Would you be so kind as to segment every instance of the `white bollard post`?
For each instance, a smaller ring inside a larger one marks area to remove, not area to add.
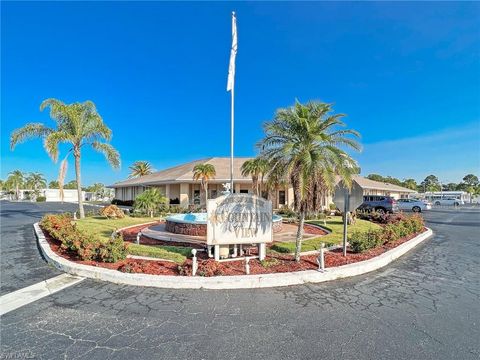
[[[77,220],[77,212],[75,211],[73,215],[73,220]]]
[[[195,276],[198,269],[198,264],[196,255],[197,251],[196,249],[192,249],[192,251],[191,251],[193,256],[192,259],[192,276]]]
[[[136,244],[140,244],[140,242],[141,232],[139,232],[136,237]]]
[[[319,255],[317,260],[319,267],[318,271],[322,271],[321,272],[325,271],[325,264],[324,253],[325,249],[324,248],[325,244],[323,243],[321,243],[321,246],[319,250]]]
[[[260,243],[258,246],[258,252],[259,260],[261,261],[265,259],[266,253],[266,244],[264,243]]]
[[[250,266],[249,264],[250,258],[247,257],[245,260],[246,260],[245,265],[245,271],[248,276],[250,273]]]

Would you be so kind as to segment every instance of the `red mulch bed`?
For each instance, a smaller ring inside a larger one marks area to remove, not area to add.
[[[321,227],[309,224],[305,224],[304,227],[304,232],[308,234],[321,235],[327,235],[328,233],[323,229]]]
[[[44,233],[48,242],[52,250],[59,255],[68,260],[81,264],[99,267],[132,273],[142,273],[158,275],[191,275],[192,261],[188,258],[182,266],[171,262],[161,261],[153,261],[130,259],[123,260],[116,263],[104,263],[92,261],[82,261],[76,256],[60,247],[60,243],[54,239],[47,233]],[[260,274],[290,272],[307,270],[318,269],[317,255],[302,256],[300,262],[295,262],[292,255],[282,254],[277,253],[275,254],[269,254],[264,262],[265,266],[257,259],[250,260],[250,274]],[[347,252],[347,256],[343,258],[342,249],[338,249],[326,252],[325,257],[325,267],[334,267],[353,263],[370,259],[396,247],[419,235],[415,234],[361,253],[354,253],[349,250]],[[216,262],[212,259],[206,258],[206,253],[198,253],[199,257],[199,267],[198,274],[204,276],[212,276],[245,275],[245,260],[222,262]],[[134,232],[135,228],[130,229]],[[154,244],[158,244],[157,240]]]

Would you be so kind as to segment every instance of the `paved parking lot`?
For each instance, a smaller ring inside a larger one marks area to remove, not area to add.
[[[54,359],[60,358],[91,359],[251,359],[428,359],[478,359],[480,355],[480,282],[479,209],[463,207],[457,210],[448,208],[437,209],[425,214],[428,225],[435,231],[435,236],[384,269],[365,275],[335,282],[270,289],[215,291],[197,290],[168,290],[115,285],[87,279],[78,284],[4,315],[1,319],[1,348],[3,357]],[[45,212],[61,209],[61,205],[35,204],[2,204],[2,294],[58,274],[43,263],[38,254],[31,226]]]

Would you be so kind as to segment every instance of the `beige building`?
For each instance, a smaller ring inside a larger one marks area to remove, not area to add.
[[[411,194],[416,193],[416,191],[403,187],[396,185],[372,180],[359,176],[354,176],[354,180],[362,187],[364,195],[379,195],[390,196],[396,199],[403,198],[408,198],[408,195]]]
[[[183,207],[195,205],[201,205],[202,191],[200,181],[193,181],[193,169],[195,165],[206,163],[211,164],[215,167],[216,177],[208,182],[208,198],[216,198],[224,189],[223,184],[230,182],[230,157],[212,157],[193,161],[137,178],[129,179],[118,182],[110,186],[115,189],[115,198],[124,201],[133,200],[147,188],[156,187],[170,200],[170,204],[178,204]],[[396,198],[405,197],[414,191],[394,185],[370,180],[356,175],[355,180],[364,190],[364,195],[388,195]],[[233,171],[234,177],[234,193],[253,193],[251,177],[245,177],[241,175],[241,165],[250,158],[235,158]],[[293,189],[288,185],[277,189],[271,196],[272,204],[275,209],[285,206],[293,207]],[[332,197],[328,196],[323,201],[323,206],[327,207],[332,201]]]
[[[129,200],[133,200],[148,187],[157,187],[169,199],[171,204],[178,204],[184,207],[191,205],[204,205],[200,203],[202,198],[200,181],[193,181],[193,169],[195,165],[206,163],[211,164],[215,167],[216,173],[216,177],[208,182],[208,198],[215,198],[221,194],[224,189],[223,184],[230,182],[230,158],[217,157],[213,157],[194,161],[160,171],[141,177],[118,182],[110,186],[115,189],[115,198],[124,201]],[[234,167],[233,171],[234,177],[234,193],[253,193],[251,176],[245,177],[241,175],[241,167],[244,162],[250,158],[234,158]],[[286,205],[292,206],[293,202],[293,189],[286,187],[278,188],[272,196],[273,208],[279,208]]]

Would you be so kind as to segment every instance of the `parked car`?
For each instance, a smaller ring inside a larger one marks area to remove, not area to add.
[[[463,200],[458,199],[454,198],[441,198],[443,199],[438,199],[434,200],[434,205],[438,206],[442,205],[443,206],[456,206],[463,205],[465,204]]]
[[[365,195],[363,198],[363,202],[358,208],[358,210],[365,211],[375,211],[381,213],[394,213],[399,211],[397,202],[394,198],[389,196],[373,195]]]
[[[427,210],[431,210],[432,206],[429,202],[416,199],[408,199],[404,198],[406,199],[398,199],[397,201],[399,210],[407,211],[420,212]]]

